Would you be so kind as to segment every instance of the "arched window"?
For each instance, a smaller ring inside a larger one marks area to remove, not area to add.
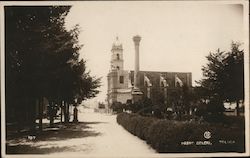
[[[120,60],[120,57],[118,53],[117,56],[117,60]]]

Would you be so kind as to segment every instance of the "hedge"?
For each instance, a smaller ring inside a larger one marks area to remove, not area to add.
[[[184,153],[201,152],[199,153],[208,152],[245,152],[244,129],[236,127],[232,127],[224,126],[221,124],[215,124],[192,122],[165,120],[148,117],[144,117],[137,114],[121,113],[117,115],[117,122],[125,128],[126,130],[144,140],[160,153]],[[208,130],[211,134],[211,138],[204,138],[204,132]]]

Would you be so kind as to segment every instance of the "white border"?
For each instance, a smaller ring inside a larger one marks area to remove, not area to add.
[[[1,35],[0,40],[1,43],[0,48],[1,49],[0,52],[1,52],[0,55],[1,63],[0,61],[1,67],[0,65],[1,71],[0,70],[1,74],[1,94],[0,92],[1,96],[1,155],[4,156],[6,148],[5,148],[6,146],[2,144],[5,144],[5,137],[6,139],[5,130],[5,96],[5,69],[4,71],[5,65],[4,67],[5,63],[4,50],[5,49],[4,42],[4,38],[5,34],[4,29],[4,9],[2,4],[0,2],[0,37]]]
[[[210,157],[214,156],[219,157],[228,157],[245,156],[249,156],[249,138],[250,140],[249,133],[249,114],[250,110],[249,105],[249,97],[250,93],[249,88],[250,90],[249,83],[249,61],[250,63],[249,54],[249,4],[248,0],[236,0],[218,1],[214,1],[186,1],[189,3],[193,3],[193,2],[197,3],[218,4],[242,4],[244,9],[244,33],[245,37],[244,44],[244,52],[245,50],[244,59],[244,64],[245,98],[245,137],[246,145],[245,143],[246,153],[188,153],[166,154],[139,155],[119,155],[121,156],[113,155],[70,155],[70,157]],[[23,1],[4,2],[0,2],[0,38],[1,46],[0,44],[1,52],[1,110],[1,118],[2,122],[1,127],[1,153],[3,157],[21,157],[25,158],[42,157],[55,157],[50,155],[30,155],[32,154],[26,155],[6,155],[5,152],[6,149],[5,142],[6,135],[5,130],[5,71],[5,64],[4,49],[5,51],[4,44],[4,38],[5,34],[4,29],[4,6],[18,5],[19,6],[29,6],[52,5],[73,5],[85,3],[86,1],[82,2],[78,1]],[[184,1],[168,1],[168,3],[184,3]],[[88,1],[87,3],[100,3],[100,1]],[[107,1],[101,1],[107,3],[111,3],[113,2]],[[141,3],[137,1],[132,3]],[[66,157],[64,156],[55,156],[58,157]]]
[[[247,1],[243,7],[243,15],[244,19],[243,23],[244,35],[245,35],[244,40],[244,48],[245,52],[244,57],[244,75],[245,93],[245,131],[245,136],[246,144],[245,142],[246,154],[247,152],[249,156],[250,154],[250,148],[249,143],[250,139],[249,134],[250,122],[249,124],[250,119],[249,115],[250,111],[250,99],[249,101],[250,93],[250,82],[249,78],[250,68],[249,69],[250,64],[249,51],[250,47],[249,42],[249,2]]]

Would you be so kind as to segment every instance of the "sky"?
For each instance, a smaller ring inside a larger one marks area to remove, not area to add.
[[[188,72],[192,72],[192,81],[195,86],[195,80],[200,80],[202,76],[201,67],[206,64],[206,57],[210,52],[214,52],[219,48],[224,51],[229,51],[231,42],[236,41],[243,42],[243,5],[220,4],[216,3],[181,2],[159,1],[155,2],[145,1],[141,2],[123,1],[124,2],[111,1],[93,2],[89,1],[87,2],[79,2],[74,4],[66,18],[66,28],[71,29],[74,25],[79,24],[81,31],[79,38],[79,42],[84,45],[80,52],[80,57],[87,61],[86,65],[91,75],[98,77],[102,77],[102,85],[99,90],[102,91],[96,97],[84,103],[89,104],[96,103],[100,101],[105,101],[107,90],[107,75],[110,69],[111,47],[117,36],[123,45],[124,70],[134,70],[134,44],[132,38],[136,35],[140,35],[142,39],[140,43],[140,70],[145,71]]]

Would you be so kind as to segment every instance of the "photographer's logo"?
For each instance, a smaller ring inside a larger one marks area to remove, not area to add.
[[[195,141],[182,141],[181,144],[182,145],[188,146],[189,145],[204,146],[212,145],[212,142],[209,140],[199,140]],[[203,135],[205,139],[210,139],[212,136],[211,132],[209,131],[205,131]]]
[[[204,138],[209,139],[211,138],[211,132],[209,131],[205,131],[204,134]]]

